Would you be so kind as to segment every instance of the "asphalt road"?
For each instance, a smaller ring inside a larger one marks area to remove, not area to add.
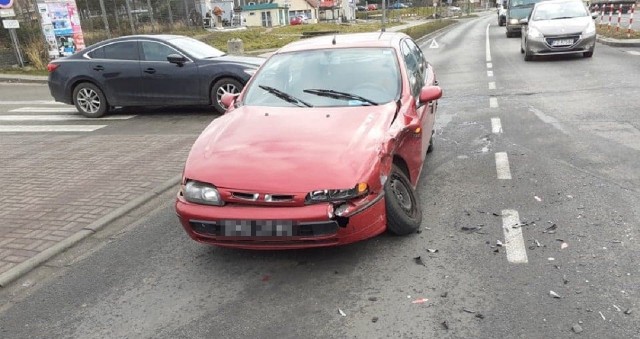
[[[640,284],[638,230],[640,216],[640,84],[632,76],[640,73],[640,57],[626,49],[597,45],[594,57],[548,57],[525,63],[519,51],[519,39],[507,39],[492,15],[461,24],[436,37],[437,49],[430,39],[422,43],[423,50],[435,67],[444,93],[437,115],[436,149],[427,159],[419,187],[424,219],[421,233],[405,237],[385,235],[350,246],[305,251],[263,252],[228,250],[196,244],[185,235],[173,213],[171,191],[56,260],[0,292],[0,336],[9,338],[48,337],[99,338],[272,338],[344,337],[503,338],[561,338],[579,335],[590,338],[640,338]],[[166,111],[157,120],[152,114],[118,125],[135,133],[140,118],[161,132],[182,116]],[[108,133],[107,128],[92,133]]]

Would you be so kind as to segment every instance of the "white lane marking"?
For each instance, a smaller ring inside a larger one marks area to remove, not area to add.
[[[497,179],[508,180],[512,179],[510,169],[507,153],[505,152],[495,152],[495,158],[497,174]]]
[[[487,76],[489,77],[493,77],[494,75],[493,71],[489,70],[487,72]]]
[[[492,129],[492,133],[494,134],[498,134],[503,132],[501,124],[501,120],[498,118],[491,118]]]
[[[92,121],[107,120],[127,120],[135,117],[135,115],[128,115],[110,116],[99,118],[89,118],[79,115],[0,115],[0,121],[61,121],[88,120]]]
[[[570,133],[564,129],[564,128],[558,120],[550,116],[546,115],[541,111],[535,108],[529,106],[529,110],[535,114],[539,119],[546,123],[550,124],[555,128],[562,132],[563,133],[568,135]]]
[[[67,113],[77,112],[77,109],[73,107],[66,107],[62,108],[56,107],[20,107],[22,108],[13,109],[8,112],[36,112],[40,113],[44,112]]]
[[[439,48],[439,46],[435,39],[436,38],[432,39],[432,41],[429,47],[430,49]]]
[[[41,100],[21,101],[1,100],[0,101],[0,105],[65,105],[62,103],[53,101]]]
[[[490,108],[495,108],[499,107],[497,98],[493,97],[490,97]]]
[[[490,24],[488,24],[486,30],[486,35],[485,33],[486,39],[486,60],[487,62],[491,62],[490,44],[489,37],[489,30]]]
[[[487,63],[487,68],[491,69],[492,67],[492,63]]]
[[[46,132],[91,132],[105,127],[108,125],[40,125],[4,125],[0,127],[0,133],[21,133]]]
[[[640,56],[640,52],[638,51],[627,51],[627,53],[638,56]]]
[[[496,89],[496,86],[495,82],[489,82],[489,89]]]
[[[522,232],[522,227],[512,227],[520,224],[520,221],[518,212],[514,210],[502,210],[503,224],[503,231],[505,239],[505,243],[507,259],[510,263],[528,263],[527,254]]]

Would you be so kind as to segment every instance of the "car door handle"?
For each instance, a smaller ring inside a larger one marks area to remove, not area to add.
[[[152,68],[148,68],[144,70],[144,72],[149,74],[153,74],[157,71],[156,70]]]
[[[96,65],[93,69],[93,70],[98,71],[103,71],[104,69],[104,67],[99,65],[97,67]]]

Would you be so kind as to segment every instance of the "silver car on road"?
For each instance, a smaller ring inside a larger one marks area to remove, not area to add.
[[[552,55],[581,53],[585,57],[592,57],[594,52],[596,37],[596,27],[593,17],[585,5],[581,0],[552,0],[537,3],[534,7],[528,18],[519,21],[522,25],[521,46],[521,51],[524,55],[524,61],[531,61],[535,55]]]

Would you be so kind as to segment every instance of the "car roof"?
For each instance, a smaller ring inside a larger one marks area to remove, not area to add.
[[[398,46],[401,39],[410,37],[408,35],[398,32],[368,32],[366,33],[333,34],[300,40],[289,44],[279,49],[275,54],[306,50],[323,49],[332,49],[350,47],[375,47],[382,48]]]
[[[584,3],[582,0],[544,0],[546,1],[542,1],[535,4],[535,6],[539,6],[542,4],[546,4],[563,3],[567,3],[571,2]]]

